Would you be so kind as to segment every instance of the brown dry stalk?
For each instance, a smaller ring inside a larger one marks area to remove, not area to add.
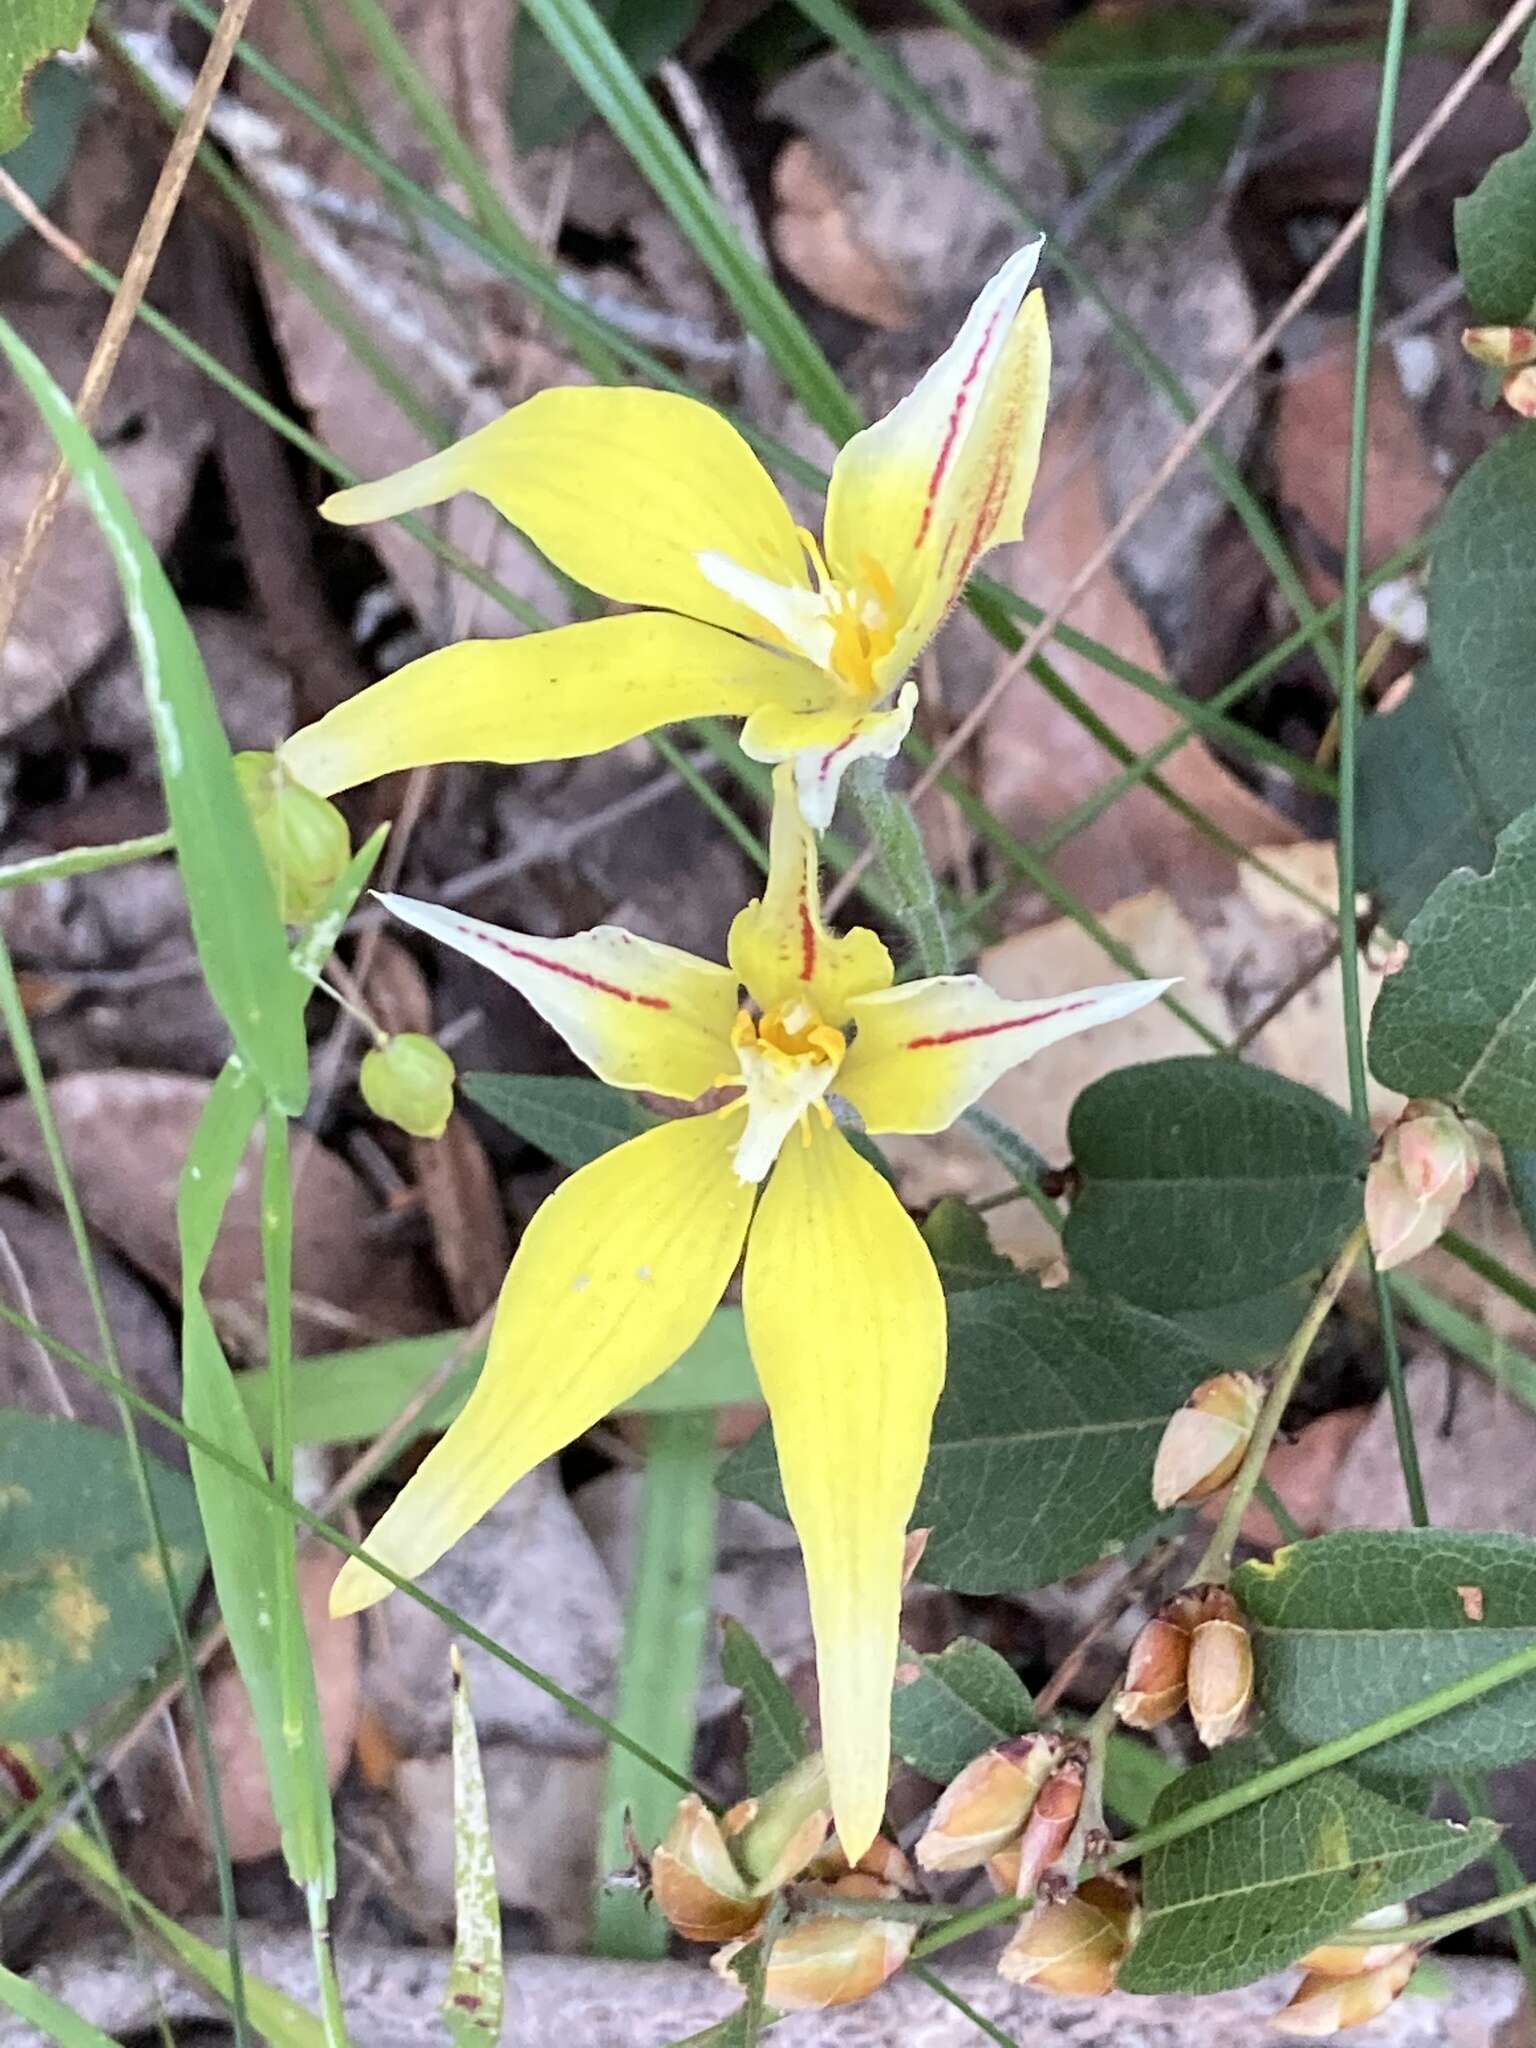
[[[75,412],[87,430],[92,427],[137,313],[253,1],[227,0],[188,102],[165,159],[75,399]],[[68,464],[59,456],[28,518],[18,555],[0,593],[0,648],[2,652],[41,550],[63,498],[69,475]],[[7,177],[8,196],[35,228],[40,223],[34,208],[21,206]]]
[[[987,718],[1001,696],[1052,639],[1075,602],[1101,572],[1194,451],[1231,399],[1270,353],[1284,329],[1309,306],[1364,233],[1369,208],[1362,204],[1174,443],[1158,469],[1126,507],[1118,520],[1076,571],[1064,593],[1028,633],[1019,649],[1008,657],[977,703],[947,736],[909,794],[912,802],[920,800]],[[1473,89],[1536,12],[1536,0],[1514,0],[1502,20],[1395,161],[1386,182],[1389,196],[1410,175],[1441,131],[1455,115]],[[867,849],[844,875],[827,908],[844,899],[874,856]]]

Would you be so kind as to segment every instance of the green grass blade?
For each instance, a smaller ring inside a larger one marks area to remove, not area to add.
[[[111,2038],[64,2003],[40,1987],[0,1964],[0,2001],[61,2048],[116,2048]]]
[[[455,1934],[452,1960],[442,2002],[443,2017],[455,2048],[488,2048],[502,2038],[504,1995],[500,1902],[488,1801],[467,1678],[458,1648],[452,1647],[452,1745],[454,1776],[454,1854]]]
[[[695,1410],[654,1416],[648,1426],[646,1462],[618,1685],[616,1718],[658,1755],[686,1774],[694,1743],[697,1690],[708,1618],[715,1553],[715,1425],[712,1411]],[[603,1803],[593,1945],[599,1955],[656,1959],[666,1954],[669,1930],[659,1911],[634,1888],[606,1888],[605,1875],[627,1863],[626,1820],[647,1848],[664,1834],[677,1799],[672,1788],[623,1750],[610,1751]]]
[[[9,323],[0,318],[0,345],[80,485],[114,561],[139,662],[200,963],[210,992],[231,1028],[239,1053],[261,1077],[272,1098],[291,1114],[303,1109],[309,1073],[298,984],[291,973],[274,894],[233,772],[232,759],[199,650],[179,603],[107,460],[76,418],[68,398]]]
[[[0,867],[0,890],[27,884],[66,879],[157,856],[174,849],[174,835],[167,831],[110,844],[72,848],[55,854],[42,855]]]
[[[524,0],[525,8],[663,202],[671,216],[811,416],[841,441],[862,425],[859,414],[816,342],[730,223],[622,51],[586,0]]]

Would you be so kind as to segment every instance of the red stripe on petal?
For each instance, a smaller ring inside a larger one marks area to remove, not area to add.
[[[989,321],[954,398],[938,456],[927,486],[925,506],[913,546],[919,547],[926,537],[934,515],[936,498],[953,453],[972,386],[977,376],[1002,310],[998,307]]]
[[[907,1042],[906,1050],[926,1049],[990,1036],[1040,1023],[1085,1007],[1092,1007],[1091,999],[1057,1005],[1021,1018],[1006,1019],[982,1026],[961,1028],[946,1032],[919,1037]]]
[[[466,925],[459,925],[460,934],[474,942],[493,947],[516,959],[604,994],[651,1009],[668,1010],[673,1006],[668,1000],[659,996],[632,991],[556,960],[543,957],[512,945],[504,939],[489,937],[483,932]]]
[[[803,894],[799,904],[799,915],[802,959],[801,966],[801,979],[807,983],[813,977],[817,953],[815,927],[808,900]]]

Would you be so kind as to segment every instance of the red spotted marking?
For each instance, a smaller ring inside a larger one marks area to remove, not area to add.
[[[669,1010],[672,1006],[669,1000],[656,995],[630,990],[559,961],[547,958],[517,947],[500,938],[492,938],[468,925],[460,925],[458,929],[462,936],[504,952],[513,958],[575,982],[600,993],[650,1009]]]
[[[913,544],[914,548],[921,546],[928,532],[934,515],[937,495],[953,453],[973,385],[1003,309],[999,307],[992,314],[953,400],[940,450],[928,482],[923,513]]]
[[[817,771],[817,781],[824,780],[837,757],[853,744],[858,734],[850,732],[832,748],[828,750],[822,755]]]
[[[1061,1004],[1021,1018],[1008,1019],[981,1026],[963,1028],[916,1038],[907,1043],[907,1050],[927,1049],[990,1036],[1040,1023],[1091,1005],[1087,1000]]]
[[[801,948],[801,980],[808,982],[813,976],[816,963],[817,947],[815,925],[807,895],[802,894],[799,904],[799,917]]]

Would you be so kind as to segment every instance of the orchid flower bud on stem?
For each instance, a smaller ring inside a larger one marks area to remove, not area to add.
[[[1172,1602],[1142,1626],[1130,1648],[1123,1688],[1115,1701],[1118,1718],[1130,1728],[1149,1729],[1172,1719],[1186,1704],[1192,1631],[1174,1614]]]
[[[1263,1390],[1259,1382],[1245,1372],[1233,1371],[1210,1378],[1194,1389],[1185,1404],[1171,1418],[1164,1431],[1155,1460],[1152,1487],[1155,1505],[1160,1509],[1203,1501],[1231,1480],[1240,1465],[1262,1407]]]
[[[1529,327],[1489,325],[1464,328],[1461,338],[1463,349],[1475,360],[1501,370],[1519,369],[1536,362],[1536,331]]]
[[[1009,1981],[1065,1995],[1098,1996],[1108,1992],[1135,1937],[1138,1914],[1134,1891],[1125,1879],[1113,1874],[1090,1878],[1072,1895],[1042,1904],[1027,1917],[1006,1947],[999,1962],[999,1973]]]
[[[1365,1202],[1366,1226],[1378,1267],[1385,1271],[1408,1262],[1437,1242],[1475,1179],[1479,1163],[1475,1141],[1456,1111],[1443,1104],[1417,1099],[1407,1104],[1398,1121],[1388,1130],[1366,1176]]]
[[[278,896],[280,914],[287,925],[302,925],[312,921],[352,855],[347,822],[334,804],[294,780],[274,754],[248,750],[233,757],[236,777],[254,826],[258,843]]]
[[[982,1753],[964,1768],[940,1797],[915,1851],[917,1863],[926,1870],[955,1871],[976,1867],[999,1853],[1018,1837],[1028,1821],[1042,1788],[1063,1753],[1063,1739],[1057,1735],[1038,1732],[1015,1737]]]
[[[375,1114],[415,1137],[433,1139],[441,1137],[454,1107],[455,1066],[450,1056],[431,1038],[411,1031],[392,1035],[363,1055],[358,1081],[365,1101]]]
[[[1360,1975],[1341,1977],[1309,1971],[1286,2006],[1270,2018],[1270,2026],[1278,2032],[1301,2037],[1325,2037],[1372,2020],[1384,2013],[1405,1988],[1416,1966],[1417,1952],[1409,1945],[1390,1961]]]

